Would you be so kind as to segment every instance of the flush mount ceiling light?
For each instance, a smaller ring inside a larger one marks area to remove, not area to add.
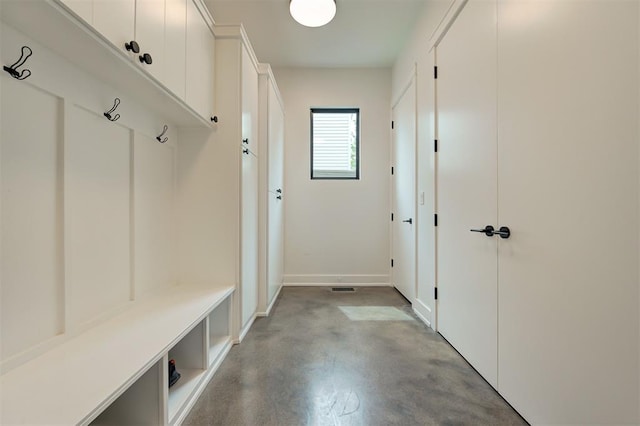
[[[299,24],[309,27],[319,27],[328,24],[334,17],[336,13],[336,5],[335,0],[290,0],[290,14]]]

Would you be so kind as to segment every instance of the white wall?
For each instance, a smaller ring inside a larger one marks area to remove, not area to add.
[[[416,128],[418,157],[417,180],[418,209],[417,214],[417,281],[416,296],[413,307],[426,323],[435,329],[436,325],[434,287],[436,282],[435,229],[433,225],[433,216],[436,211],[435,173],[436,163],[433,147],[435,135],[434,123],[435,101],[433,71],[434,63],[434,53],[430,48],[430,40],[446,14],[453,8],[454,0],[429,0],[425,5],[412,36],[398,57],[392,71],[392,90],[394,103],[399,97],[415,70],[417,86],[417,115]],[[424,197],[424,204],[420,201]]]
[[[390,85],[391,73],[389,69],[320,69],[284,68],[273,70],[286,106],[285,133],[285,182],[284,189],[285,215],[285,284],[329,284],[333,283],[364,284],[389,284],[390,242],[389,238],[390,208],[389,182],[390,174]],[[311,107],[360,107],[361,129],[360,133],[361,167],[359,180],[310,180],[310,111]]]

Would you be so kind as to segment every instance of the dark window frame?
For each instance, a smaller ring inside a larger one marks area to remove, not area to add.
[[[310,108],[310,176],[311,180],[360,180],[360,108],[354,108],[350,107],[348,108]],[[314,176],[314,165],[313,154],[314,150],[313,121],[313,117],[314,113],[335,113],[356,114],[356,155],[355,176],[351,177],[337,176]]]

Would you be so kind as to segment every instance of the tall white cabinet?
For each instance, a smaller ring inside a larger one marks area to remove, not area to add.
[[[284,166],[284,108],[281,96],[270,66],[266,64],[261,64],[259,77],[260,103],[260,180],[259,191],[260,231],[259,266],[260,270],[259,289],[259,304],[258,311],[264,315],[268,315],[283,284],[284,264],[284,178],[283,174]]]
[[[229,166],[236,169],[231,176],[237,176],[238,191],[240,195],[237,199],[229,199],[226,201],[237,205],[240,220],[238,231],[239,241],[238,251],[239,259],[237,270],[238,293],[236,321],[236,338],[241,341],[256,317],[258,305],[258,172],[260,151],[258,120],[258,63],[242,25],[216,25],[216,88],[219,117],[218,133],[219,143],[234,149],[236,153],[236,160]]]

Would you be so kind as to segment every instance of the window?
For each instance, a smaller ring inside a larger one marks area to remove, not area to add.
[[[359,109],[355,108],[334,109],[320,108],[312,108],[311,113],[311,179],[359,179]]]

